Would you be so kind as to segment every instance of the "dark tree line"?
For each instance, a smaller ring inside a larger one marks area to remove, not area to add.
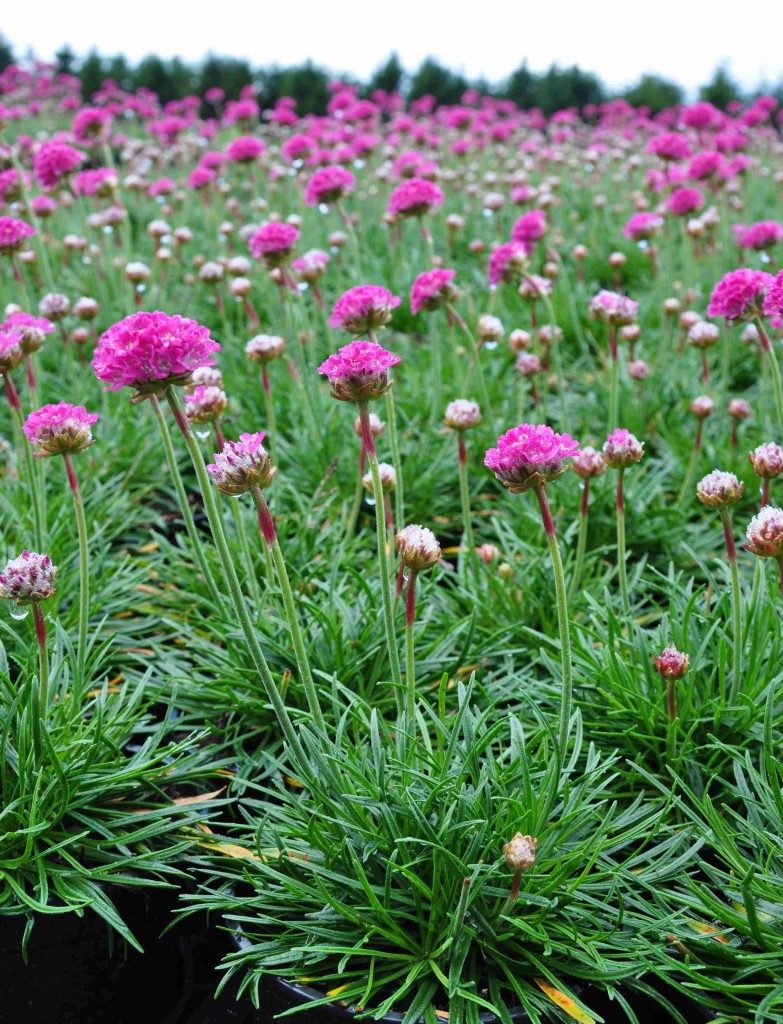
[[[79,77],[84,95],[88,99],[108,78],[130,92],[143,86],[155,92],[163,103],[190,95],[201,95],[214,86],[223,89],[227,99],[235,99],[244,87],[252,85],[262,107],[272,107],[281,96],[295,97],[299,114],[324,113],[329,97],[330,72],[310,61],[297,66],[253,68],[247,60],[210,55],[199,65],[188,64],[178,57],[164,59],[152,54],[132,65],[122,55],[103,57],[94,50],[80,59],[65,45],[56,55],[56,70]],[[467,90],[514,101],[522,109],[538,108],[547,116],[561,109],[599,104],[618,95],[636,106],[647,106],[653,114],[684,100],[683,89],[675,82],[653,74],[643,74],[635,85],[619,93],[609,91],[597,75],[574,66],[564,68],[554,65],[542,73],[532,72],[525,61],[501,83],[472,80],[428,57],[415,72],[408,74],[394,53],[364,82],[352,80],[361,96],[371,96],[376,90],[401,94],[411,101],[430,94],[441,104],[458,104]],[[699,91],[699,97],[723,109],[733,99],[747,99],[723,65]],[[0,36],[0,71],[15,60],[9,43]],[[774,89],[766,88],[783,101],[783,81]]]

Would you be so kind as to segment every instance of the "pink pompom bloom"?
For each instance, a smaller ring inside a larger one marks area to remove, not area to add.
[[[250,238],[248,243],[252,256],[256,259],[262,259],[268,267],[280,266],[289,259],[293,252],[300,233],[296,227],[290,224],[282,222],[270,222],[265,224]]]
[[[664,680],[679,680],[687,673],[690,663],[689,654],[679,651],[675,646],[671,645],[662,651],[660,655],[654,656],[653,661],[655,669]]]
[[[20,332],[15,330],[0,330],[0,374],[5,374],[16,368],[22,360],[24,354],[22,346],[22,336]]]
[[[44,219],[53,216],[58,207],[57,201],[50,196],[41,194],[33,197],[30,204],[33,212],[37,217]]]
[[[753,249],[759,251],[766,250],[783,241],[783,224],[769,220],[755,223],[741,231],[738,240],[739,246],[744,249]]]
[[[546,214],[541,210],[531,210],[520,217],[513,226],[511,234],[512,240],[521,244],[531,252],[536,242],[542,238],[547,229]]]
[[[291,267],[300,279],[309,283],[314,283],[324,275],[330,258],[329,254],[322,250],[314,249],[307,252],[292,262]]]
[[[776,277],[770,283],[764,299],[763,309],[764,315],[775,318],[779,318],[783,317],[783,271],[780,271]]]
[[[32,445],[39,445],[39,450],[35,452],[35,457],[44,457],[81,452],[94,443],[90,428],[100,419],[97,413],[89,413],[85,407],[61,402],[47,405],[29,415],[23,426],[24,433]]]
[[[656,236],[662,227],[664,222],[662,217],[657,214],[645,211],[641,211],[633,215],[627,222],[623,230],[624,236],[635,241],[647,240]]]
[[[411,311],[415,314],[423,310],[431,312],[449,303],[455,302],[459,296],[458,288],[452,283],[456,273],[453,269],[441,268],[434,268],[419,275],[412,284],[410,294]]]
[[[352,192],[356,182],[355,176],[345,168],[338,166],[328,166],[316,170],[310,178],[305,188],[304,198],[307,205],[313,206],[333,203]]]
[[[601,290],[590,300],[588,310],[591,318],[598,319],[612,325],[619,326],[630,324],[636,320],[638,311],[638,302],[616,292],[605,290]]]
[[[391,215],[403,217],[421,216],[442,205],[445,199],[442,190],[432,182],[423,178],[412,178],[402,182],[394,188],[389,198],[388,211]]]
[[[722,316],[729,320],[751,321],[758,316],[762,315],[765,295],[775,282],[773,276],[767,272],[741,268],[725,275],[718,283],[713,291],[707,311],[709,317]]]
[[[497,447],[486,450],[484,465],[493,470],[498,480],[512,493],[520,493],[530,489],[539,487],[546,482],[557,478],[566,471],[566,460],[577,455],[579,451],[579,443],[568,434],[557,434],[547,425],[521,424],[498,437]]]
[[[751,520],[746,532],[747,543],[744,548],[760,557],[770,557],[779,558],[783,557],[783,509],[767,505]]]
[[[644,445],[629,430],[622,428],[617,428],[608,437],[602,448],[602,455],[607,465],[616,469],[623,469],[640,461],[644,454]]]
[[[220,345],[210,337],[209,329],[188,318],[156,311],[135,313],[112,325],[101,337],[92,360],[92,365],[97,377],[107,385],[106,390],[117,390],[124,386],[131,386],[137,391],[136,401],[151,394],[162,394],[169,386],[187,383],[194,369],[215,364],[214,353],[220,350]]]
[[[45,189],[54,189],[59,185],[63,178],[74,171],[84,161],[84,154],[66,143],[53,140],[42,143],[34,159],[34,174],[40,186]]]
[[[111,114],[108,110],[98,107],[88,107],[80,110],[75,116],[72,123],[72,131],[77,141],[83,144],[88,144],[105,139],[108,134],[110,124],[112,119]]]
[[[0,598],[13,600],[19,605],[26,605],[47,599],[55,593],[54,582],[58,569],[53,565],[49,556],[25,550],[18,557],[8,562],[0,576]]]
[[[254,433],[242,433],[238,442],[228,441],[222,450],[214,455],[215,462],[206,467],[215,480],[218,490],[229,496],[237,496],[250,490],[255,487],[264,488],[272,479],[276,470],[271,464],[271,460],[262,443],[266,435],[264,431]]]
[[[389,369],[401,361],[401,357],[384,349],[378,343],[362,340],[356,340],[341,348],[333,354],[318,368],[320,373],[329,378],[332,396],[342,401],[363,402],[381,397],[387,393],[391,385],[388,375]]]
[[[494,286],[504,282],[509,282],[514,276],[518,277],[527,266],[529,247],[521,242],[513,240],[495,247],[490,254],[488,274],[490,285]]]
[[[703,194],[698,188],[678,188],[671,193],[667,201],[668,208],[675,216],[684,216],[692,213],[700,209],[704,203],[704,198]]]
[[[328,324],[334,329],[340,329],[352,334],[362,334],[384,326],[391,318],[392,310],[400,305],[400,299],[382,286],[364,285],[351,288],[341,296],[334,305]]]
[[[33,227],[23,220],[2,215],[0,219],[0,254],[9,255],[14,253],[23,248],[26,239],[35,235],[36,231]]]
[[[220,387],[204,385],[199,385],[189,394],[185,394],[185,408],[186,414],[191,423],[200,424],[215,422],[225,411],[228,405],[228,400],[226,394]]]
[[[197,191],[205,189],[212,183],[217,180],[217,173],[213,170],[207,167],[200,166],[193,169],[187,179],[187,187],[192,190]]]
[[[691,155],[691,150],[686,138],[678,133],[666,132],[652,138],[646,146],[646,152],[668,161],[678,161],[688,159]]]
[[[241,136],[232,140],[226,148],[226,156],[229,161],[240,163],[248,163],[256,161],[265,151],[266,147],[261,141],[253,136]]]
[[[76,194],[87,197],[98,196],[103,198],[110,196],[115,192],[119,181],[116,174],[111,168],[100,168],[98,169],[81,171],[75,175],[72,184],[73,190]]]
[[[759,477],[766,480],[774,479],[783,472],[783,448],[773,442],[767,442],[756,447],[749,455],[749,459],[754,472]]]
[[[688,166],[688,177],[692,180],[698,180],[702,181],[711,178],[719,172],[724,164],[724,158],[722,154],[716,151],[705,151],[695,155]]]
[[[41,348],[44,343],[45,336],[55,330],[54,324],[44,317],[37,317],[31,314],[20,312],[9,315],[0,325],[0,331],[12,331],[21,335],[21,344],[22,352],[26,355]]]

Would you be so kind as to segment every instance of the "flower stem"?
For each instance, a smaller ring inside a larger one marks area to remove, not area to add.
[[[579,523],[577,548],[572,576],[568,592],[568,600],[572,602],[581,578],[586,546],[589,509],[589,480],[585,480],[583,486]]]
[[[618,571],[623,611],[627,617],[631,612],[629,596],[626,565],[625,534],[624,497],[623,485],[624,469],[619,468],[618,475],[616,497],[617,531],[617,549]]]
[[[469,488],[468,483],[467,455],[463,431],[457,431],[458,447],[458,464],[464,535],[462,548],[465,555],[466,563],[471,569],[475,563],[475,543],[472,526]]]
[[[783,429],[783,385],[774,346],[770,339],[760,318],[756,318],[756,324],[761,342],[762,351],[767,354],[772,374],[776,409],[778,420],[778,430]]]
[[[308,778],[312,777],[307,757],[288,711],[276,685],[259,643],[230,553],[213,489],[200,448],[177,395],[172,388],[168,388],[166,395],[170,407],[187,446],[201,489],[206,513],[217,549],[226,585],[254,664],[261,680],[264,690],[291,751],[298,771]]]
[[[83,503],[77,477],[73,465],[70,453],[64,452],[63,457],[73,502],[77,525],[80,567],[79,613],[77,660],[77,679],[82,686],[86,683],[85,671],[87,651],[87,635],[90,607],[90,595],[89,560],[87,534],[87,527]]]
[[[571,650],[568,609],[564,573],[554,525],[546,494],[544,485],[540,484],[534,488],[538,502],[549,547],[555,584],[560,639],[562,676],[561,703],[558,738],[559,755],[562,762],[568,738],[572,701],[572,673]]]
[[[384,499],[374,442],[370,428],[368,407],[366,401],[358,404],[364,444],[371,471],[375,511],[379,569],[381,580],[381,591],[385,629],[391,669],[392,681],[398,689],[397,696],[398,707],[402,688],[402,679],[393,616],[387,550],[384,504]]]
[[[325,732],[326,728],[317,693],[307,653],[297,616],[293,592],[272,516],[260,487],[256,485],[250,490],[258,515],[259,525],[263,538],[271,553],[281,591],[290,633],[294,648],[299,674],[303,684],[311,714],[318,728]]]
[[[609,328],[610,332],[609,398],[608,432],[612,431],[617,427],[619,412],[619,361],[616,343],[614,336],[614,326],[610,324]]]
[[[262,388],[264,396],[266,421],[266,428],[269,439],[269,445],[270,457],[274,465],[277,465],[277,436],[274,406],[269,376],[267,366],[263,364],[262,369]]]
[[[494,417],[480,358],[480,351],[473,333],[465,321],[450,304],[446,304],[446,309],[449,315],[460,328],[465,336],[472,357],[467,376],[463,386],[463,391],[467,393],[470,371],[475,364],[476,368],[483,413],[491,432],[494,433]]]
[[[169,430],[156,395],[152,395],[149,400],[160,430],[170,472],[176,491],[187,534],[200,569],[213,599],[219,607],[223,599],[207,561],[205,552],[194,521],[177,461]]]
[[[389,437],[392,454],[392,462],[396,475],[395,498],[395,519],[399,529],[405,522],[403,513],[404,509],[404,502],[403,479],[395,412],[395,405],[392,392],[390,389],[386,395],[387,414],[389,430]]]
[[[33,615],[39,663],[39,695],[40,717],[45,718],[48,710],[48,688],[49,676],[47,642],[47,634],[45,620],[38,601],[32,601]]]
[[[720,512],[724,533],[728,561],[730,566],[732,582],[732,612],[734,637],[732,655],[732,681],[729,691],[728,700],[730,704],[734,704],[739,694],[741,683],[742,627],[741,614],[741,596],[736,547],[728,508],[721,508]]]
[[[416,684],[415,673],[415,651],[414,636],[415,614],[415,593],[417,574],[416,568],[411,568],[408,581],[405,604],[405,637],[406,659],[406,713],[412,736],[415,717]]]

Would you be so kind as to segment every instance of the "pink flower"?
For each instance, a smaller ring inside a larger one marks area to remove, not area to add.
[[[271,460],[262,443],[266,435],[264,431],[254,433],[243,433],[237,442],[230,441],[225,444],[222,450],[214,455],[215,462],[206,467],[215,479],[216,486],[223,493],[229,496],[237,496],[255,487],[262,488],[272,481],[275,471],[271,464]]]
[[[689,163],[688,170],[688,177],[692,180],[705,180],[710,178],[717,174],[724,164],[724,158],[722,154],[716,151],[705,151],[696,154]]]
[[[531,252],[536,242],[541,239],[547,230],[546,216],[543,210],[532,210],[520,216],[513,226],[511,234],[512,240],[523,245]]]
[[[652,138],[648,143],[646,149],[646,153],[658,156],[661,160],[676,161],[688,159],[692,153],[686,138],[678,133],[666,132]]]
[[[672,192],[667,201],[667,205],[670,211],[677,216],[684,216],[694,212],[702,207],[704,203],[704,197],[702,192],[696,188],[679,188]]]
[[[262,259],[268,267],[276,267],[286,262],[293,252],[300,233],[297,228],[291,224],[273,221],[263,225],[249,240],[249,246],[252,256],[256,259]]]
[[[411,178],[400,183],[391,193],[388,206],[388,213],[402,217],[421,216],[442,205],[445,199],[444,195],[441,189],[429,180],[422,178]]]
[[[204,189],[217,179],[217,173],[213,170],[206,167],[200,166],[193,169],[187,179],[187,187],[192,190],[196,191]]]
[[[17,367],[23,358],[22,339],[21,333],[15,330],[0,330],[0,374],[5,374]]]
[[[783,557],[783,509],[767,505],[751,520],[746,532],[747,543],[745,548],[758,556],[779,558]]]
[[[616,326],[625,325],[635,321],[638,313],[638,302],[616,292],[605,290],[601,290],[590,300],[588,309],[591,317]]]
[[[689,654],[679,651],[675,646],[671,645],[662,651],[660,655],[654,656],[653,661],[655,669],[664,680],[680,680],[686,673],[690,664]]]
[[[82,162],[85,155],[68,144],[54,140],[46,142],[42,143],[34,159],[34,174],[40,186],[45,189],[54,189],[59,185],[62,179],[75,170]]]
[[[333,203],[352,192],[356,182],[354,175],[345,168],[338,166],[328,166],[316,170],[310,178],[306,186],[304,196],[306,204],[312,206]]]
[[[763,309],[764,315],[772,317],[783,317],[783,271],[780,271],[777,276],[770,283],[769,289],[766,294],[764,301]]]
[[[21,555],[7,563],[0,577],[0,598],[13,600],[20,606],[47,599],[55,593],[54,582],[58,569],[53,565],[50,556],[24,550]]]
[[[169,385],[186,383],[194,369],[215,364],[214,353],[221,350],[219,344],[212,339],[207,328],[190,319],[157,311],[135,313],[112,325],[101,337],[92,360],[92,365],[97,377],[107,385],[106,390],[117,390],[124,386],[131,386],[139,393],[139,397],[164,392]]]
[[[224,413],[228,405],[228,400],[226,394],[221,388],[214,386],[197,385],[191,394],[185,394],[185,409],[187,417],[193,423],[200,424],[214,422]]]
[[[78,173],[74,176],[72,186],[75,193],[82,196],[93,196],[106,197],[112,195],[118,184],[117,174],[109,168],[100,168],[95,170],[85,170]]]
[[[765,294],[775,281],[772,275],[766,272],[743,268],[727,273],[714,288],[706,314],[711,317],[722,316],[729,320],[749,321],[760,315]]]
[[[645,211],[641,211],[633,215],[627,222],[623,230],[625,237],[637,241],[646,240],[656,236],[663,225],[663,218],[657,214]]]
[[[741,231],[738,240],[739,246],[744,249],[765,250],[783,241],[783,224],[769,220],[755,223]]]
[[[490,254],[488,275],[490,285],[496,285],[502,282],[509,282],[515,274],[517,278],[527,265],[528,259],[529,247],[521,242],[513,240],[495,247]]]
[[[35,453],[37,457],[53,456],[66,453],[74,453],[82,451],[94,443],[90,428],[100,419],[97,413],[89,413],[85,407],[61,402],[47,405],[29,415],[23,426],[23,430],[30,443],[39,446],[40,450]]]
[[[382,286],[365,285],[355,287],[346,292],[338,299],[333,308],[328,325],[334,329],[340,329],[352,334],[362,334],[383,326],[391,319],[391,311],[400,304],[400,299]]]
[[[493,470],[499,481],[513,493],[519,493],[539,486],[562,475],[566,470],[565,460],[579,454],[579,443],[568,434],[557,434],[547,425],[521,424],[498,437],[497,447],[486,450],[484,465]]]
[[[452,283],[455,276],[455,270],[440,267],[424,272],[417,277],[412,284],[410,294],[411,311],[416,314],[422,310],[433,311],[446,304],[456,301],[459,296],[456,286]]]
[[[48,319],[21,312],[9,316],[0,325],[0,331],[12,331],[21,335],[21,348],[23,353],[27,354],[41,348],[47,335],[54,331],[54,324]]]
[[[226,155],[229,161],[240,163],[249,163],[255,161],[264,153],[266,148],[262,142],[253,136],[239,136],[231,141],[226,149]]]
[[[314,249],[308,251],[302,256],[293,261],[291,265],[300,280],[314,283],[325,273],[330,258],[328,253],[322,250]]]
[[[622,428],[616,428],[608,437],[602,448],[602,455],[607,465],[616,469],[623,469],[640,461],[644,453],[644,445],[629,430]]]
[[[72,123],[72,131],[77,141],[83,144],[89,144],[106,138],[111,120],[111,114],[106,109],[97,107],[87,107],[80,110],[75,116]]]
[[[23,220],[2,215],[0,219],[0,254],[9,255],[20,250],[24,245],[26,238],[34,236],[36,232],[34,228]]]
[[[389,390],[391,383],[388,378],[388,370],[401,361],[401,357],[384,349],[378,343],[362,340],[356,340],[341,348],[329,357],[319,368],[319,373],[326,375],[331,383],[331,395],[340,400],[354,402],[363,402],[383,396]]]

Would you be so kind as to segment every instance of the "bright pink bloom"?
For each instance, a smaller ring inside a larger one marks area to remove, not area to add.
[[[751,520],[746,532],[747,543],[745,549],[761,557],[770,557],[779,558],[783,557],[783,509],[767,505]]]
[[[686,138],[678,133],[668,132],[654,137],[647,143],[646,153],[658,156],[661,160],[676,161],[688,159],[692,153]]]
[[[341,348],[329,357],[319,368],[319,373],[326,375],[331,383],[331,394],[340,401],[361,402],[384,396],[391,385],[388,376],[389,369],[401,361],[401,357],[384,349],[378,343],[362,340],[356,340]]]
[[[659,232],[664,222],[660,215],[646,211],[641,211],[631,216],[623,230],[625,237],[637,241],[646,240],[655,237]]]
[[[222,450],[214,455],[215,462],[206,467],[215,479],[215,484],[222,493],[231,496],[237,496],[256,486],[262,488],[268,484],[274,476],[275,470],[271,464],[271,460],[262,443],[266,435],[264,431],[254,433],[242,433],[238,442],[228,441]]]
[[[301,280],[313,283],[323,276],[326,270],[330,257],[326,251],[314,249],[307,252],[292,262],[291,266]]]
[[[187,179],[187,187],[192,190],[196,191],[204,189],[217,179],[217,173],[213,170],[204,166],[198,166],[192,170]]]
[[[118,181],[116,173],[109,168],[100,168],[95,170],[86,170],[79,172],[75,175],[72,183],[73,191],[79,195],[89,197],[96,195],[104,197],[112,194],[117,187]]]
[[[546,214],[541,210],[532,210],[520,216],[513,226],[511,234],[512,240],[525,246],[529,252],[535,247],[536,242],[542,238],[547,229]]]
[[[185,409],[188,419],[193,423],[200,424],[214,422],[226,411],[228,404],[228,399],[222,388],[211,385],[197,385],[191,394],[185,394]]]
[[[390,214],[402,217],[415,216],[421,216],[442,205],[445,199],[442,190],[432,182],[423,178],[412,178],[402,182],[392,191],[387,209]]]
[[[34,228],[23,220],[2,215],[0,219],[0,254],[9,255],[21,249],[26,238],[34,236],[36,232]]]
[[[52,140],[41,144],[34,159],[34,174],[40,186],[45,189],[54,189],[60,184],[61,180],[76,169],[84,159],[84,154],[64,142]]]
[[[31,205],[33,213],[37,216],[44,219],[53,215],[58,207],[56,200],[47,195],[40,194],[31,198]]]
[[[704,198],[703,194],[698,188],[678,188],[670,195],[667,201],[667,205],[670,211],[677,216],[684,216],[693,213],[702,207],[704,203]]]
[[[644,453],[644,444],[637,439],[631,432],[624,428],[617,428],[611,434],[607,435],[607,439],[602,448],[602,454],[608,466],[618,469],[623,469],[640,461]]]
[[[345,168],[338,166],[328,166],[316,170],[310,178],[306,186],[304,196],[306,204],[312,206],[333,203],[352,192],[356,182],[355,176]]]
[[[383,326],[391,319],[391,311],[400,304],[400,299],[382,286],[365,285],[355,287],[346,292],[338,299],[333,308],[328,325],[334,329],[340,329],[352,334],[363,334]]]
[[[601,290],[590,300],[588,309],[590,316],[616,326],[626,325],[635,321],[638,313],[638,302],[616,292],[605,290]]]
[[[703,151],[695,155],[690,162],[688,168],[688,177],[692,180],[706,180],[717,174],[724,164],[724,158],[721,153],[714,151]]]
[[[15,330],[0,330],[0,373],[4,374],[16,368],[22,360],[24,352],[22,346],[22,336],[20,332]]]
[[[265,151],[266,147],[261,141],[253,136],[241,136],[232,140],[226,148],[226,156],[231,162],[245,163],[249,163],[257,160]]]
[[[783,241],[783,224],[771,220],[756,223],[742,230],[739,235],[738,242],[740,247],[744,249],[753,249],[759,251],[765,250]]]
[[[0,331],[11,331],[17,333],[21,336],[21,347],[24,354],[28,354],[41,348],[44,343],[45,335],[52,333],[55,329],[54,324],[47,318],[20,312],[9,315],[0,325]]]
[[[579,443],[568,434],[557,434],[547,425],[521,424],[498,437],[497,448],[491,448],[486,451],[484,465],[493,470],[501,483],[515,494],[538,486],[561,475],[566,471],[565,460],[579,454]]]
[[[741,268],[725,275],[715,287],[706,314],[711,317],[722,316],[729,320],[751,320],[762,314],[762,305],[765,295],[776,280],[767,272]]]
[[[215,365],[214,353],[221,350],[219,344],[210,337],[208,328],[191,319],[156,311],[135,313],[110,327],[101,337],[92,360],[92,365],[97,377],[107,385],[106,390],[117,390],[124,386],[132,386],[142,395],[162,392],[168,385],[185,383],[196,368]]]
[[[103,108],[95,107],[87,107],[80,110],[75,116],[72,123],[72,131],[77,141],[83,144],[89,144],[102,140],[107,137],[110,124],[112,119],[109,111]]]
[[[82,451],[93,443],[91,428],[100,417],[95,413],[89,413],[85,407],[62,402],[48,405],[29,414],[23,426],[23,430],[30,443],[38,445],[40,450],[34,454],[41,457]]]
[[[433,311],[448,303],[456,301],[458,294],[456,286],[452,283],[455,276],[454,269],[436,268],[424,272],[415,279],[411,286],[410,299],[412,312],[416,314],[422,310]]]
[[[18,557],[8,562],[0,576],[0,598],[14,600],[20,606],[47,599],[55,593],[54,582],[57,572],[57,567],[53,565],[49,556],[25,550]]]
[[[263,225],[249,240],[249,246],[252,256],[256,259],[263,259],[266,264],[271,267],[276,267],[287,261],[292,254],[300,233],[296,227],[284,222],[270,222]]]
[[[772,317],[783,317],[783,271],[780,271],[777,276],[770,282],[768,290],[764,299],[763,311],[764,315]]]
[[[530,249],[527,244],[513,240],[495,247],[490,254],[488,273],[490,285],[495,285],[512,280],[514,276],[518,277],[527,265],[527,259]]]

